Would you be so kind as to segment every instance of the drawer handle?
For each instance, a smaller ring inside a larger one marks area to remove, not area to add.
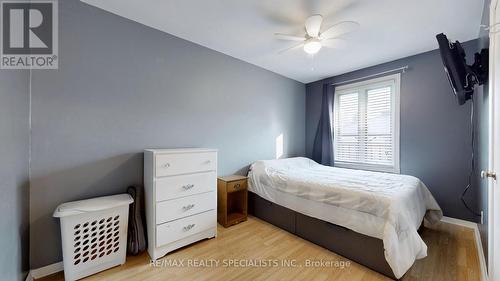
[[[191,225],[184,226],[183,229],[184,231],[188,231],[192,229],[195,225],[196,224],[189,224]]]
[[[239,183],[234,185],[234,189],[239,189],[240,188],[240,184]]]
[[[194,186],[194,184],[190,184],[182,186],[183,189],[186,190],[192,189]]]
[[[203,162],[208,165],[209,164],[211,163],[211,160],[206,160],[208,161]]]
[[[166,163],[160,166],[163,168],[169,168],[170,167],[170,163]]]
[[[193,207],[194,209],[195,204],[189,204],[191,205],[187,205],[182,208],[184,211],[188,211],[192,209]]]

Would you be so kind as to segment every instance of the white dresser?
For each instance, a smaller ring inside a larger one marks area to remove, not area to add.
[[[174,250],[202,239],[215,237],[217,228],[217,150],[213,149],[190,148],[188,149],[147,149],[144,153],[144,175],[146,218],[147,223],[148,251],[151,258],[155,260]]]

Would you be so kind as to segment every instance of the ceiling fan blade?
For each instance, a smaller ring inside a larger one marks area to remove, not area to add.
[[[311,16],[306,20],[305,25],[306,31],[309,36],[312,37],[316,37],[320,34],[319,33],[323,19],[324,18],[320,15],[318,14],[316,15]]]
[[[303,47],[304,43],[299,43],[301,44],[295,45],[290,47],[279,51],[278,54],[282,54],[288,51],[289,51],[300,48],[301,47]]]
[[[304,41],[307,39],[304,37],[292,35],[289,35],[285,34],[276,33],[274,34],[277,39],[291,41]]]
[[[336,38],[338,39],[330,39],[322,40],[321,43],[323,47],[339,49],[343,49],[347,47],[347,43],[346,40],[340,39]]]
[[[337,37],[347,33],[353,32],[359,28],[359,23],[352,21],[343,21],[345,22],[340,22],[332,26],[320,34],[319,38],[322,39],[329,39]]]

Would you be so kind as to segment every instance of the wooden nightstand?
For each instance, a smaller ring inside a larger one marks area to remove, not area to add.
[[[219,223],[225,227],[227,227],[247,220],[247,199],[248,195],[247,190],[247,176],[232,175],[230,176],[222,177],[218,177],[217,183],[218,191],[218,207],[217,218]]]

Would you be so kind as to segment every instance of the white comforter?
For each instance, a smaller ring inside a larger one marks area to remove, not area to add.
[[[251,191],[262,191],[266,189],[276,189],[282,192],[318,202],[333,205],[338,212],[331,213],[330,221],[358,232],[378,238],[383,240],[386,260],[391,267],[396,277],[400,278],[412,265],[416,259],[424,258],[427,254],[427,246],[417,232],[424,216],[429,223],[434,223],[440,220],[443,212],[425,185],[417,178],[411,176],[358,170],[346,169],[324,166],[306,158],[299,157],[280,160],[257,161],[251,167],[249,174]]]

